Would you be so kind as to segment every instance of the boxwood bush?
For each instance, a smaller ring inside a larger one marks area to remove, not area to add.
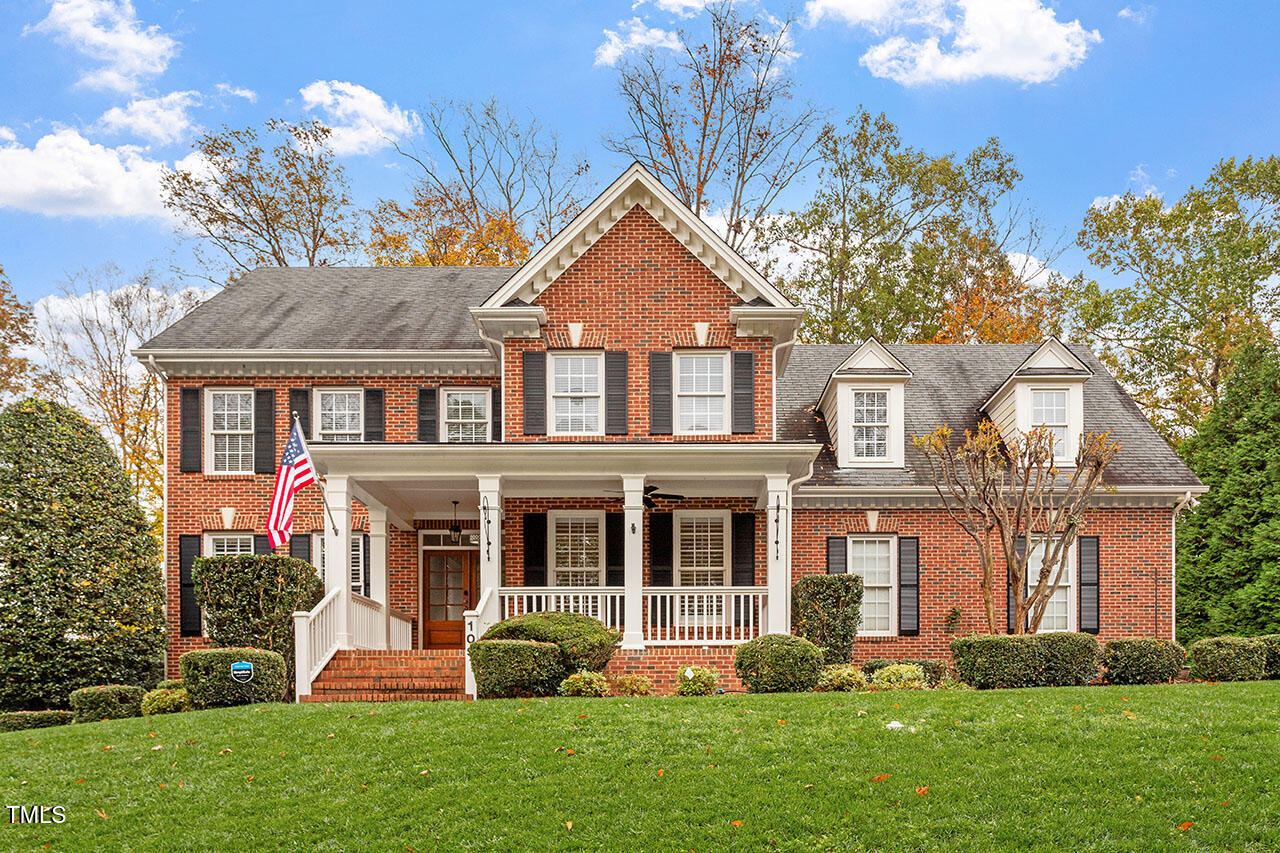
[[[924,689],[928,686],[925,674],[922,668],[916,664],[903,663],[888,665],[877,670],[870,682],[871,687],[878,690]]]
[[[793,692],[808,692],[816,686],[822,673],[823,654],[815,644],[801,637],[787,634],[768,634],[756,638],[738,646],[735,653],[735,671],[744,684],[754,693]]]
[[[824,663],[830,665],[847,663],[852,655],[863,595],[863,584],[860,576],[847,574],[811,575],[803,577],[794,584],[792,592],[792,620],[795,633],[817,646],[822,652]]]
[[[821,692],[853,692],[865,690],[868,686],[868,682],[862,668],[855,664],[838,664],[824,667],[821,673],[817,684],[814,689]]]
[[[1055,633],[1034,635],[969,636],[955,639],[950,643],[953,659],[959,679],[979,689],[1088,684],[1097,677],[1098,647],[1096,638],[1089,634]]]
[[[56,726],[73,723],[75,715],[73,711],[62,710],[40,710],[36,711],[21,711],[0,713],[0,732],[5,732]]]
[[[566,675],[562,651],[556,644],[522,639],[483,639],[469,645],[469,653],[479,698],[498,698],[554,695]]]
[[[166,679],[158,682],[154,689],[179,689],[183,687],[182,679]]]
[[[678,670],[676,682],[676,694],[682,696],[707,696],[712,695],[717,691],[719,680],[719,673],[712,669],[699,666],[687,665]]]
[[[146,691],[140,687],[125,685],[103,685],[75,690],[69,696],[70,707],[75,713],[75,721],[81,723],[105,720],[137,717],[141,715],[141,701]]]
[[[183,685],[194,708],[199,709],[281,701],[286,694],[286,668],[284,659],[278,652],[248,648],[217,648],[194,650],[183,654],[179,660]],[[239,661],[250,662],[254,668],[251,681],[240,684],[231,678],[230,665]]]
[[[1228,636],[1202,639],[1192,644],[1188,650],[1191,678],[1209,681],[1240,681],[1259,680],[1266,677],[1267,646],[1261,639]]]
[[[947,674],[948,665],[946,661],[922,659],[870,659],[862,664],[862,671],[868,678],[872,677],[881,669],[890,665],[899,664],[909,664],[919,666],[924,673],[927,682],[930,687],[935,686],[943,680]]]
[[[1101,658],[1104,680],[1109,683],[1123,685],[1168,683],[1178,675],[1186,661],[1186,651],[1177,643],[1157,638],[1117,638],[1106,642],[1103,648]]]
[[[586,671],[582,671],[570,675],[561,682],[558,692],[561,696],[572,697],[603,697],[609,692],[609,680],[601,673]]]
[[[1271,634],[1258,637],[1263,643],[1266,649],[1266,679],[1280,679],[1280,634]]]
[[[187,691],[182,688],[158,688],[144,694],[141,704],[141,716],[148,716],[189,711],[192,707]]]
[[[1055,632],[1038,635],[1034,637],[1042,650],[1040,677],[1042,684],[1054,686],[1073,686],[1086,685],[1098,679],[1100,647],[1096,637],[1092,634],[1079,632]]]
[[[486,631],[482,640],[524,640],[555,644],[560,648],[565,673],[584,671],[601,672],[610,661],[621,639],[620,632],[609,629],[598,620],[573,613],[557,612],[531,612],[507,619],[494,625]]]

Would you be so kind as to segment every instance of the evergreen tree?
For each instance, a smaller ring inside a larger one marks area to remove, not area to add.
[[[163,591],[157,543],[119,462],[99,432],[74,410],[48,401],[26,398],[0,412],[0,710],[64,706],[72,689],[106,683],[142,684],[155,677],[164,645]]]
[[[1181,453],[1209,490],[1196,509],[1179,519],[1177,605],[1178,639],[1185,643],[1207,636],[1227,634],[1255,635],[1280,632],[1280,354],[1274,347],[1250,345],[1242,349],[1221,398],[1196,435],[1184,443]]]

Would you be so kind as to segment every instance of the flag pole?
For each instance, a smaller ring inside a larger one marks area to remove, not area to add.
[[[322,485],[321,492],[321,499],[335,536],[339,534],[339,530],[327,500],[327,491]],[[295,426],[299,429],[299,433],[302,439],[303,444],[307,451],[308,456],[310,456],[309,448],[306,448],[306,443],[305,432],[301,428],[300,418],[296,410],[292,410],[291,412]]]

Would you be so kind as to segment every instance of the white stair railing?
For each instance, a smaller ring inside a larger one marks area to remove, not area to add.
[[[295,611],[293,615],[295,636],[295,695],[298,699],[311,693],[311,684],[338,649],[338,640],[336,618],[341,589],[333,589],[310,611]]]
[[[410,650],[413,646],[413,618],[408,614],[393,608],[388,608],[390,612],[390,639],[389,650]]]
[[[387,649],[385,632],[386,626],[382,603],[362,595],[353,592],[351,596],[351,612],[350,616],[354,648],[359,649]]]

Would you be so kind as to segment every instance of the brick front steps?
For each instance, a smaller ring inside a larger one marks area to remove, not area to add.
[[[301,698],[305,702],[466,700],[464,658],[462,650],[366,651],[338,651],[313,684],[311,694]]]

